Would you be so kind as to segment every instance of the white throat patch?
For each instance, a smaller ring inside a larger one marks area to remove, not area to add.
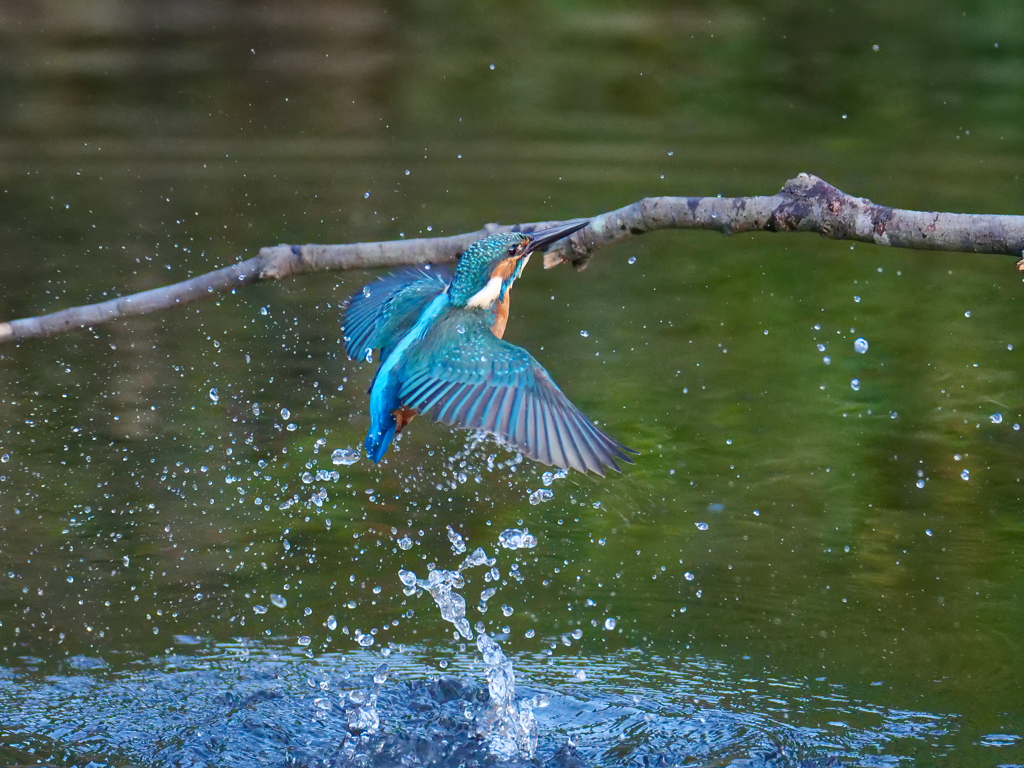
[[[471,297],[467,303],[466,307],[475,307],[485,309],[489,309],[497,300],[500,294],[503,281],[501,277],[491,277],[483,288]]]

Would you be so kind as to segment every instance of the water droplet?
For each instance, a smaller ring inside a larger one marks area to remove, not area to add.
[[[400,549],[404,550],[408,550],[413,546],[413,542],[410,537],[404,536],[397,541],[398,545]]]
[[[580,336],[585,338],[589,337],[589,332],[586,330],[581,330],[580,332]]]
[[[299,646],[308,647],[311,643],[311,639],[308,635],[304,635],[299,637],[297,641]]]
[[[328,630],[334,631],[337,629],[338,625],[337,619],[334,615],[330,615],[326,623]]]
[[[358,451],[351,449],[337,449],[332,452],[331,457],[333,464],[338,465],[352,465],[360,460],[360,455]]]
[[[532,548],[537,546],[537,539],[526,529],[521,530],[515,529],[506,529],[499,534],[498,543],[501,547],[512,550]]]
[[[967,481],[970,479],[970,474],[969,470],[965,468],[960,474],[961,479]]]
[[[463,324],[459,323],[460,324],[456,324],[455,329],[459,334],[465,334],[466,330],[466,328]]]
[[[283,420],[287,420],[290,419],[291,414],[288,408],[282,408],[280,413]]]
[[[219,394],[217,388],[214,387],[209,390],[209,397],[212,403],[216,404],[219,400]]]
[[[129,566],[130,560],[129,556],[125,555],[127,556],[124,556],[122,561],[124,566]]]
[[[285,608],[287,605],[287,600],[282,596],[278,594],[270,594],[270,600],[273,605],[278,608]]]
[[[268,609],[262,605],[254,605],[253,608],[254,612],[259,615],[266,614]]]
[[[627,261],[628,264],[631,265],[635,264],[637,260],[637,256],[630,256]]]
[[[0,455],[0,463],[7,463],[11,460],[9,454],[4,454]]]
[[[604,628],[607,630],[611,630],[615,629],[616,625],[616,619],[612,617],[608,617],[604,623]]]
[[[538,505],[542,503],[550,501],[555,497],[551,490],[544,488],[534,491],[529,497],[529,503],[532,505]]]
[[[364,193],[364,199],[368,199],[370,196],[370,192],[368,191]]]
[[[863,354],[867,352],[869,347],[868,341],[863,338],[857,338],[854,342],[854,350],[856,353]]]
[[[708,524],[701,522],[696,522],[695,525],[699,531],[705,531],[709,528]]]
[[[922,478],[916,481],[916,487],[920,489],[924,488],[926,484],[926,479]]]
[[[971,315],[971,311],[969,310],[965,312],[965,317],[969,318]]]
[[[852,298],[854,298],[855,303],[860,303],[861,299],[861,297],[856,295]]]
[[[489,65],[489,69],[492,70],[492,71],[496,69],[496,65],[493,63]]]
[[[995,413],[990,416],[990,421],[995,424],[998,424],[1002,422],[1002,417],[1001,413]]]
[[[851,388],[857,392],[860,388],[860,383],[859,379],[855,378],[851,380]]]

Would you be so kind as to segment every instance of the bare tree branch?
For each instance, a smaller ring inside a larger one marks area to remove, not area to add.
[[[866,199],[849,196],[814,175],[800,174],[773,196],[731,198],[671,197],[646,198],[629,206],[593,217],[588,227],[561,242],[544,257],[546,268],[568,261],[581,270],[595,251],[620,241],[658,229],[706,229],[728,234],[756,231],[786,232],[791,231],[814,232],[832,239],[860,241],[888,247],[1024,256],[1024,215],[984,215],[910,211],[877,205]],[[262,248],[256,257],[176,284],[101,303],[72,308],[43,316],[0,322],[0,343],[49,335],[179,306],[265,280],[282,280],[300,274],[330,270],[375,268],[426,263],[451,263],[471,243],[491,233],[514,229],[529,232],[563,223],[550,221],[512,226],[490,224],[476,232],[449,237],[337,245],[283,245]],[[1024,260],[1017,265],[1024,271]]]

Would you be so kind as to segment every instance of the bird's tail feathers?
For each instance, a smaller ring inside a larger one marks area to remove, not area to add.
[[[370,430],[366,436],[365,447],[367,456],[375,463],[379,463],[388,449],[395,435],[397,425],[396,421],[392,418],[389,425],[384,430]]]

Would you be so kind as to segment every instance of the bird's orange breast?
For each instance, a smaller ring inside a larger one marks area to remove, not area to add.
[[[506,327],[509,313],[510,295],[510,290],[506,290],[504,297],[494,304],[495,318],[491,328],[492,332],[498,339],[502,338]],[[510,278],[517,267],[517,260],[513,258],[508,258],[501,261],[492,272],[491,277],[500,279],[504,282]]]

